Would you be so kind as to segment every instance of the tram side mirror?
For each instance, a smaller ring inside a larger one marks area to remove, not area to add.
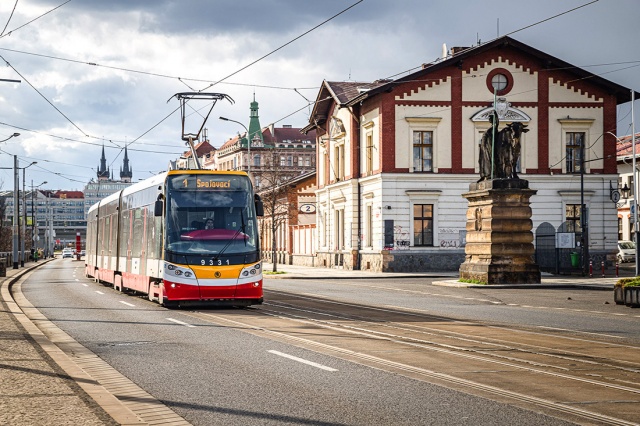
[[[255,202],[256,216],[264,216],[264,205],[259,195],[256,194],[254,197],[255,197]]]
[[[161,200],[157,200],[155,201],[154,210],[154,215],[157,217],[161,217],[163,212],[163,201]]]

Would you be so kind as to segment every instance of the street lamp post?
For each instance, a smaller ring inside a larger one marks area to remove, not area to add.
[[[13,269],[18,269],[19,267],[18,257],[19,257],[18,251],[19,247],[19,226],[18,222],[19,218],[19,210],[18,197],[19,181],[18,160],[17,155],[14,155],[14,182],[13,205],[13,237],[12,241],[13,251]]]
[[[584,138],[581,140],[580,153],[580,172],[581,194],[581,209],[580,213],[581,229],[581,243],[583,255],[583,276],[586,276],[589,272],[589,240],[588,229],[587,210],[584,201],[584,183],[585,153],[585,143]]]
[[[21,247],[22,255],[20,261],[20,266],[24,268],[25,246],[26,235],[27,217],[26,192],[25,188],[26,176],[26,169],[31,166],[37,164],[37,162],[31,162],[28,166],[22,168],[23,174],[23,179],[22,183],[23,189],[23,220],[23,224],[21,234],[22,232]]]
[[[247,172],[250,176],[251,170],[251,156],[250,152],[251,142],[250,138],[249,131],[245,125],[238,121],[227,118],[221,116],[219,119],[225,121],[233,122],[240,125],[246,130],[246,134],[248,153],[248,165]]]
[[[32,218],[32,237],[33,243],[32,243],[35,249],[37,249],[37,245],[36,240],[37,240],[37,236],[36,231],[37,233],[36,224],[37,222],[35,212],[35,188],[37,188],[48,183],[49,182],[45,181],[39,185],[35,187],[34,188],[33,181],[32,179],[31,181],[32,195],[31,194],[32,202],[31,210]]]

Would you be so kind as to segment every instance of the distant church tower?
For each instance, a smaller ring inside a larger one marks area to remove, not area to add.
[[[104,148],[104,143],[102,149],[102,154],[99,167],[98,166],[97,174],[98,181],[109,180],[110,174],[109,169],[106,165],[106,160]]]
[[[132,179],[132,175],[133,175],[132,169],[129,164],[128,154],[126,145],[125,148],[123,166],[120,170],[120,181],[130,183]]]
[[[249,139],[248,143],[253,144],[250,146],[263,146],[264,141],[259,119],[258,110],[259,109],[258,104],[255,99],[255,92],[253,101],[250,105],[250,120],[248,132],[247,139]]]

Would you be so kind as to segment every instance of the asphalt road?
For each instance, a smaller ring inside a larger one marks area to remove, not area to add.
[[[388,307],[399,307],[455,319],[481,321],[517,326],[559,328],[587,334],[599,334],[627,339],[631,342],[640,343],[640,311],[613,303],[613,291],[578,289],[530,289],[454,288],[428,285],[433,281],[442,279],[405,279],[401,281],[389,279],[363,280],[353,280],[346,285],[344,281],[302,280],[270,280],[267,289],[286,291],[338,299],[353,303],[370,304]]]
[[[261,425],[279,424],[347,425],[486,424],[559,425],[568,423],[560,419],[388,371],[308,349],[256,331],[261,323],[268,323],[260,309],[217,309],[198,312],[168,310],[142,298],[120,294],[83,277],[83,262],[65,259],[52,262],[37,270],[21,288],[27,299],[50,320],[119,371],[194,425]],[[613,304],[612,296],[604,292],[529,290],[490,290],[454,289],[429,286],[422,280],[404,280],[400,283],[389,280],[361,283],[279,280],[268,280],[265,285],[268,301],[269,292],[296,292],[365,305],[399,307],[454,319],[469,319],[524,326],[575,328],[581,333],[610,333],[630,341],[638,339],[638,319],[634,311]],[[303,326],[295,330],[296,336],[304,337],[307,329]],[[250,327],[239,321],[247,318],[253,321]]]

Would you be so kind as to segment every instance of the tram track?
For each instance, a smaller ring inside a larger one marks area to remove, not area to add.
[[[637,424],[637,405],[640,401],[640,347],[608,341],[605,336],[587,337],[572,335],[564,332],[463,321],[381,306],[366,306],[311,296],[269,290],[270,297],[261,307],[234,314],[232,318],[206,312],[194,313],[198,317],[243,327],[257,334],[284,341],[374,367],[496,399],[521,404],[531,409],[577,417],[588,424]]]

